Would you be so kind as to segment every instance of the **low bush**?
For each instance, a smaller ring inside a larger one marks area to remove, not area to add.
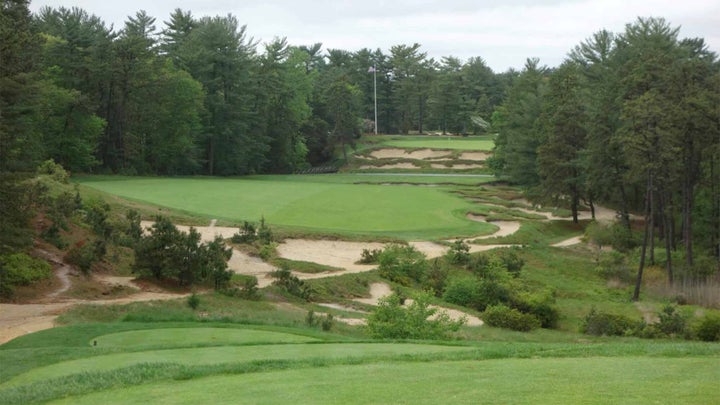
[[[693,331],[698,339],[704,341],[720,341],[720,314],[714,313],[709,313],[699,320],[694,327]]]
[[[425,294],[418,295],[409,306],[403,307],[399,295],[393,294],[381,299],[377,308],[368,317],[367,331],[371,337],[389,339],[447,339],[450,332],[457,331],[465,322],[465,318],[453,322],[445,312],[437,313],[437,310],[429,307],[429,296]]]
[[[671,337],[684,335],[686,331],[686,320],[678,310],[676,306],[667,303],[658,314],[659,320],[657,324],[658,329],[665,335]]]
[[[409,286],[414,282],[421,282],[427,270],[428,265],[423,253],[410,246],[392,244],[385,247],[378,257],[379,265],[378,269],[381,276],[404,286]]]
[[[466,277],[464,278],[457,278],[450,280],[442,296],[443,300],[458,305],[476,308],[480,300],[480,295],[481,283],[479,279]]]
[[[306,300],[310,300],[312,293],[311,287],[309,286],[293,274],[290,269],[286,267],[283,267],[269,274],[274,278],[273,285],[278,286],[290,294],[299,298]]]
[[[430,264],[424,282],[424,289],[432,293],[437,297],[442,297],[446,288],[446,284],[449,273],[449,269],[440,258],[435,258]]]
[[[464,265],[468,263],[470,256],[469,252],[471,247],[461,239],[455,241],[451,244],[450,248],[446,254],[446,258],[449,263],[460,265]]]
[[[643,328],[642,322],[633,320],[625,316],[621,315],[599,312],[594,307],[585,318],[580,332],[590,335],[601,336],[619,336],[632,335]]]
[[[0,296],[7,297],[12,297],[15,286],[22,286],[31,284],[48,278],[52,275],[51,266],[45,261],[31,257],[23,253],[17,253],[0,256]]]
[[[556,328],[560,315],[559,310],[554,306],[555,300],[552,294],[548,292],[531,293],[523,292],[512,294],[510,301],[512,307],[524,313],[532,315],[538,319],[541,323],[541,327],[546,328]]]
[[[187,302],[188,306],[192,309],[195,310],[199,307],[200,303],[200,299],[198,295],[194,293],[188,297]]]
[[[600,255],[596,269],[596,272],[602,277],[609,280],[614,279],[626,282],[632,281],[633,275],[631,270],[628,264],[626,255],[616,251],[611,251],[609,252],[604,252]]]
[[[523,259],[518,254],[519,249],[515,247],[509,248],[497,249],[494,254],[501,262],[504,268],[511,274],[515,277],[519,276],[523,267],[525,263]]]
[[[361,254],[361,258],[359,261],[360,264],[377,264],[379,261],[379,257],[382,252],[382,249],[363,249]]]
[[[504,305],[496,305],[487,307],[483,314],[482,318],[486,325],[520,331],[527,332],[541,327],[541,322],[533,315],[523,313],[514,308],[510,308]]]

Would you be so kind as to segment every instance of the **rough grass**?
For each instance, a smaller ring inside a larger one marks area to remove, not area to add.
[[[490,225],[469,221],[463,217],[473,205],[443,190],[424,187],[392,187],[376,185],[335,184],[317,182],[298,182],[279,179],[161,178],[137,178],[97,177],[84,179],[82,183],[86,186],[134,200],[142,201],[209,218],[221,218],[229,221],[256,220],[263,216],[271,225],[320,232],[390,236],[411,239],[433,239],[454,235],[473,236],[491,231]]]

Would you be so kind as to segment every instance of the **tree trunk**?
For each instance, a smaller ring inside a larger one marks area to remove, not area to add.
[[[669,226],[669,222],[671,219],[672,205],[667,203],[667,195],[662,197],[661,203],[663,208],[662,213],[662,226],[664,233],[664,237],[666,256],[666,269],[668,277],[668,281],[671,286],[673,283],[673,275],[672,262],[671,249],[672,245],[671,241],[673,237],[671,227]]]
[[[655,266],[655,227],[657,211],[655,201],[655,194],[651,189],[650,194],[650,212],[651,224],[649,238],[650,247],[649,258],[649,262],[651,266]]]
[[[648,242],[649,229],[651,228],[652,217],[650,214],[651,210],[650,208],[652,196],[652,173],[648,179],[646,194],[645,209],[645,219],[644,234],[639,266],[635,287],[632,298],[633,301],[638,301],[641,287],[646,253]]]
[[[574,224],[578,224],[578,215],[579,201],[579,197],[577,192],[574,192],[572,197],[572,201],[571,206],[573,222]]]
[[[683,242],[685,247],[686,263],[689,268],[693,263],[693,252],[692,229],[692,212],[693,189],[690,178],[691,174],[686,173],[683,188],[683,196],[682,194],[683,201],[682,205],[683,225]]]

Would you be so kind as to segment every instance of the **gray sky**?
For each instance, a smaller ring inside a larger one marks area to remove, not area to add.
[[[157,20],[156,25],[160,30],[174,8],[191,11],[195,17],[234,14],[247,28],[248,34],[263,43],[278,37],[286,37],[291,44],[303,46],[322,41],[324,49],[337,48],[353,51],[363,48],[388,50],[392,45],[419,42],[430,57],[455,56],[464,60],[474,56],[481,56],[495,72],[500,72],[512,67],[520,70],[527,57],[538,57],[543,65],[557,66],[573,47],[602,28],[621,33],[626,23],[632,22],[638,17],[663,17],[674,26],[681,26],[680,37],[703,37],[713,51],[720,53],[720,0],[508,0],[500,1],[444,0],[333,0],[266,0],[262,1],[200,0],[126,0],[122,1],[90,0],[31,0],[31,10],[36,11],[43,6],[80,7],[120,29],[127,16],[143,9]]]

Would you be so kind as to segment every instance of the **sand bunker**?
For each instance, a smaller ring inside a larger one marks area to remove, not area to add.
[[[374,249],[382,249],[385,244],[370,242],[354,242],[327,240],[317,240],[289,239],[279,245],[277,249],[278,253],[281,258],[311,262],[346,269],[347,271],[342,273],[369,271],[377,266],[372,265],[360,264],[355,264],[361,257],[363,249],[373,250]],[[308,274],[307,276],[316,276]]]
[[[449,156],[452,152],[444,151],[440,151],[429,149],[414,150],[409,152],[403,149],[390,148],[388,149],[384,149],[376,150],[370,153],[370,156],[377,159],[392,159],[397,158],[420,159],[427,159],[445,157]]]
[[[360,298],[354,299],[354,301],[370,305],[378,305],[379,300],[384,297],[391,295],[392,291],[389,285],[384,283],[374,283],[370,285],[370,298]],[[432,305],[428,306],[439,311],[429,319],[436,319],[440,312],[443,311],[447,313],[451,320],[458,320],[464,316],[466,320],[466,325],[471,326],[479,326],[483,325],[483,321],[481,319],[458,310]],[[404,306],[412,305],[413,300],[407,299],[404,304]]]
[[[418,167],[411,163],[397,163],[393,164],[387,164],[378,166],[368,165],[363,165],[358,168],[361,169],[417,169]]]
[[[484,152],[464,152],[460,155],[459,159],[462,160],[483,161],[487,160],[491,155],[490,153]]]
[[[448,166],[447,166],[443,164],[438,164],[434,163],[430,166],[435,169],[470,169],[483,168],[484,166],[485,165],[477,164],[455,164]]]

